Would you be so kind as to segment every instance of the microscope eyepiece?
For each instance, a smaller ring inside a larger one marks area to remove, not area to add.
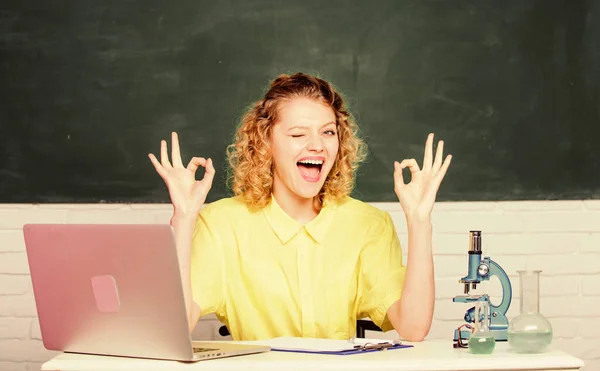
[[[481,231],[472,230],[474,231],[470,231],[469,244],[469,253],[481,254],[482,239],[481,235]]]

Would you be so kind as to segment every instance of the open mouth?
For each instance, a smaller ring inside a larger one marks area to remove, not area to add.
[[[323,160],[302,160],[298,162],[297,161],[297,165],[303,178],[308,181],[314,182],[319,180],[321,171],[323,166]]]

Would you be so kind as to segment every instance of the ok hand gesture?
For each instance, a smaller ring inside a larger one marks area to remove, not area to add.
[[[433,140],[434,136],[432,132],[427,138],[424,155],[423,168],[421,171],[415,159],[405,159],[401,163],[395,162],[394,181],[395,185],[394,189],[397,196],[406,215],[408,221],[415,219],[420,221],[429,219],[436,198],[436,194],[450,164],[452,156],[448,155],[442,164],[443,148],[443,141],[439,141],[436,152],[435,161],[433,161]],[[407,167],[411,170],[411,183],[405,184],[403,179],[402,170]]]
[[[168,157],[167,144],[165,140],[161,140],[161,159],[160,163],[152,153],[148,155],[157,172],[165,182],[168,188],[171,200],[174,207],[174,216],[178,216],[196,218],[206,199],[206,197],[211,187],[215,172],[211,159],[206,159],[194,156],[186,167],[183,166],[181,158],[178,138],[177,133],[172,132],[172,150],[171,155],[173,163],[171,164]],[[206,170],[203,179],[199,181],[195,179],[195,173],[199,166],[203,166]]]

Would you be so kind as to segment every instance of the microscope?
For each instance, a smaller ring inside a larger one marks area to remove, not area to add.
[[[512,296],[512,287],[508,276],[502,268],[495,262],[488,257],[482,257],[481,242],[482,242],[481,231],[470,231],[469,239],[468,262],[468,274],[458,281],[464,284],[464,295],[460,295],[453,298],[453,302],[468,303],[473,303],[479,301],[487,301],[490,309],[488,319],[482,319],[488,321],[490,332],[494,337],[496,341],[507,341],[507,331],[509,322],[506,315],[510,305]],[[488,281],[492,276],[496,276],[499,280],[502,288],[502,299],[500,305],[493,305],[488,294],[476,295],[469,295],[470,289],[476,289],[476,286],[483,281]],[[454,341],[457,341],[459,336],[464,340],[469,338],[471,331],[467,330],[455,330],[454,337]],[[472,307],[465,312],[464,320],[468,323],[474,323],[475,307]]]

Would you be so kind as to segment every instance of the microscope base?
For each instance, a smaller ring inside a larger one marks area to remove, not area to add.
[[[496,341],[507,341],[507,330],[490,330],[490,332],[494,337]],[[464,340],[468,340],[471,334],[471,330],[461,330],[461,339]],[[453,340],[456,341],[458,340],[458,330],[454,330],[454,336]]]

